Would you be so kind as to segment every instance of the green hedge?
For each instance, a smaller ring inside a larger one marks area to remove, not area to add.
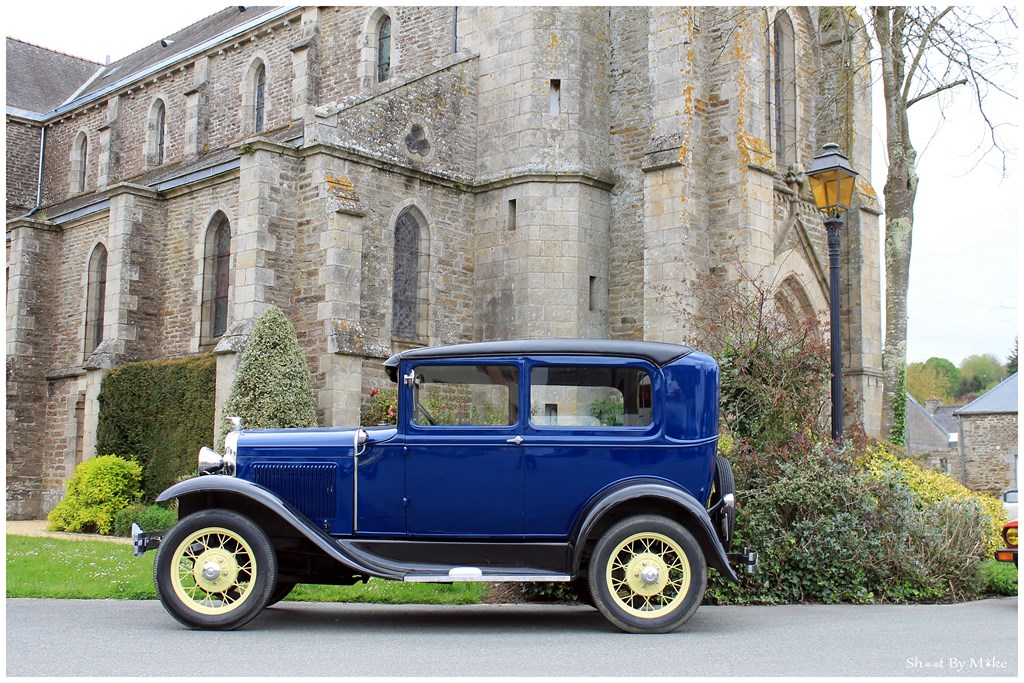
[[[100,408],[97,451],[107,453],[130,454],[143,468],[142,482],[145,501],[152,501],[163,490],[182,477],[195,472],[197,453],[202,446],[213,444],[216,379],[216,358],[210,354],[192,357],[130,363],[113,370],[104,381],[99,396]]]

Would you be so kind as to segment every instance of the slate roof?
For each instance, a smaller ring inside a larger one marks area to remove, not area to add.
[[[934,415],[907,393],[906,398],[906,437],[908,450],[913,448],[918,452],[927,452],[936,447],[951,447],[958,439],[958,431],[954,421],[953,428],[949,429],[938,421]]]
[[[1017,373],[1015,373],[995,387],[965,406],[956,410],[954,414],[959,415],[984,414],[1018,413]]]
[[[81,93],[80,98],[86,99],[92,94],[145,69],[183,53],[217,36],[278,8],[252,6],[240,11],[238,6],[231,6],[164,37],[168,44],[164,47],[159,40],[105,67],[102,74]],[[170,13],[168,24],[173,26],[173,13]]]
[[[53,110],[71,97],[101,68],[100,64],[8,37],[6,44],[6,107],[39,114]]]
[[[935,409],[931,416],[944,430],[951,434],[958,434],[958,426],[955,414],[960,408],[960,406],[949,406],[941,405]]]

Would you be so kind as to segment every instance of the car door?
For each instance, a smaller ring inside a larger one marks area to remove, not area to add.
[[[523,533],[523,461],[519,428],[521,420],[519,366],[513,362],[464,361],[460,360],[409,364],[403,375],[401,412],[406,415],[406,515],[408,536],[431,538],[451,536],[491,538],[496,537],[521,537]]]

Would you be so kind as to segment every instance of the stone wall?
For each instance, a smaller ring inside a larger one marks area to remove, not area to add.
[[[966,486],[974,490],[998,496],[1005,490],[1017,487],[1018,415],[1014,414],[971,414],[961,416],[960,442],[964,460],[963,467],[966,471]],[[953,476],[960,479],[963,473],[954,471]]]
[[[6,191],[6,216],[7,220],[23,215],[36,206],[39,168],[39,155],[41,128],[38,124],[32,124],[7,116],[6,121],[7,140],[6,149],[6,172],[7,176]]]

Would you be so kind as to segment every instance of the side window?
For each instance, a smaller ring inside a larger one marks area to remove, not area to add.
[[[453,425],[458,426],[508,426],[518,423],[518,370],[515,366],[495,365],[430,365],[416,367],[413,391],[413,423],[423,426]]]
[[[88,266],[88,275],[85,335],[85,350],[84,357],[87,359],[103,340],[103,335],[107,272],[107,251],[103,244],[98,244],[91,255]]]
[[[530,400],[531,422],[536,426],[587,427],[636,427],[651,425],[652,417],[651,377],[644,369],[632,367],[563,366],[536,366],[530,372]]]

